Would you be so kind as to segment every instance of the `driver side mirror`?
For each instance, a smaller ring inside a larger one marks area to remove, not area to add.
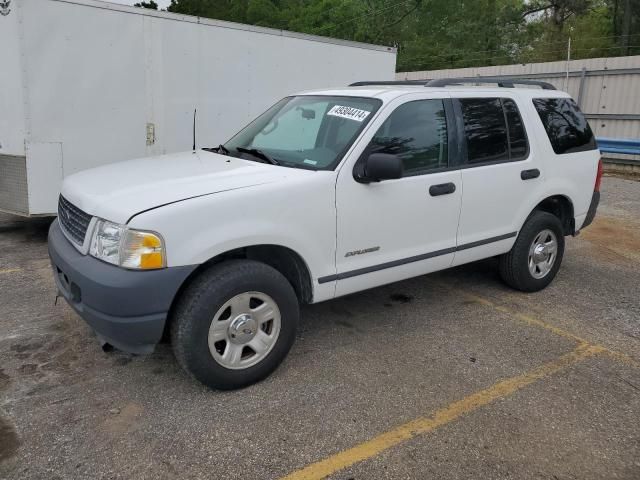
[[[403,164],[401,159],[397,155],[381,153],[372,153],[357,166],[354,172],[354,178],[361,183],[367,183],[400,178],[403,176]]]

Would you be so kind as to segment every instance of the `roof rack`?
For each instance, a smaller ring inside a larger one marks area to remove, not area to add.
[[[450,85],[460,85],[466,83],[477,83],[488,84],[496,83],[499,87],[506,88],[515,88],[515,85],[529,85],[538,86],[546,90],[556,90],[555,86],[547,82],[535,80],[499,77],[464,77],[462,78],[449,78],[437,79],[429,81],[424,85],[427,87],[444,87]]]
[[[403,81],[361,81],[350,84],[349,87],[365,86],[374,85],[407,85],[420,86],[424,86],[427,81],[423,80],[405,80]]]
[[[352,83],[348,86],[389,85],[407,85],[431,87],[443,87],[452,85],[473,84],[496,84],[502,88],[515,88],[515,85],[531,85],[540,87],[546,90],[556,90],[555,86],[547,82],[535,80],[533,80],[499,77],[464,77],[460,78],[447,78],[431,80],[416,80],[394,81],[364,81]]]

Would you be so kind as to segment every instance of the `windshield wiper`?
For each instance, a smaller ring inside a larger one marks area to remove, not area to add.
[[[238,152],[246,153],[254,156],[261,159],[266,163],[274,165],[281,165],[278,161],[269,155],[258,149],[253,148],[235,147]]]
[[[222,144],[221,143],[218,147],[210,148],[203,148],[202,150],[208,151],[220,154],[227,155],[227,157],[230,153],[230,151]]]

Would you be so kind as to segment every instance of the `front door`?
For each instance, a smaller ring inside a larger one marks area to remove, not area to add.
[[[462,192],[461,172],[454,167],[455,145],[450,138],[452,111],[450,98],[415,99],[396,100],[396,104],[386,107],[394,111],[383,121],[383,116],[372,124],[363,141],[366,146],[359,158],[374,152],[396,154],[403,160],[404,176],[399,179],[360,184],[353,176],[353,163],[345,165],[340,171],[336,187],[337,219],[336,292],[337,296],[446,268],[451,265],[454,255]]]

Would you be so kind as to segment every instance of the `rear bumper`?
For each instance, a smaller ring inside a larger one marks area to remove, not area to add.
[[[593,193],[591,202],[587,213],[584,221],[580,229],[584,229],[592,223],[595,217],[599,203],[600,199],[600,192],[594,191]]]
[[[161,339],[171,304],[178,290],[195,266],[174,267],[150,271],[130,271],[106,263],[87,255],[83,255],[74,248],[62,233],[58,221],[56,219],[50,227],[48,241],[49,254],[52,264],[55,282],[60,293],[74,310],[88,323],[102,342],[110,344],[119,349],[133,353],[150,353]]]

